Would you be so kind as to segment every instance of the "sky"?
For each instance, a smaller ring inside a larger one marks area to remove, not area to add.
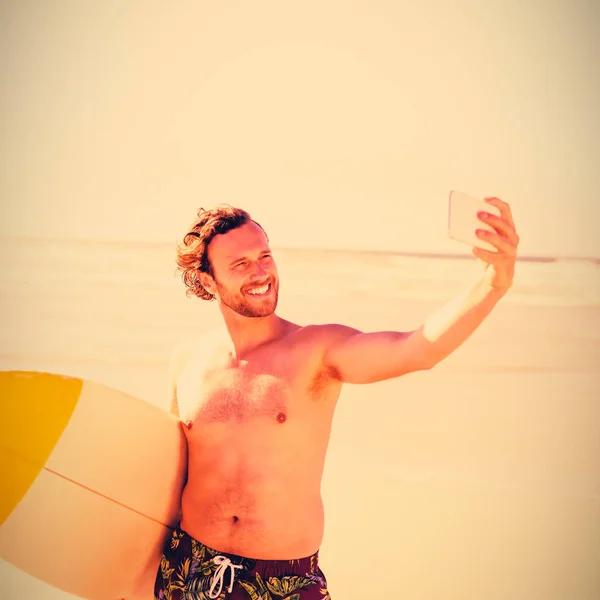
[[[598,5],[592,0],[424,1],[420,3],[399,1],[203,2],[21,0],[2,3],[0,17],[0,151],[2,155],[0,235],[141,240],[175,242],[186,233],[198,209],[226,203],[245,208],[267,229],[273,246],[318,247],[429,252],[468,252],[446,236],[447,202],[453,188],[477,197],[496,195],[510,204],[521,239],[520,253],[530,255],[600,256],[599,204],[595,195],[600,161],[600,70],[594,67],[600,54]]]

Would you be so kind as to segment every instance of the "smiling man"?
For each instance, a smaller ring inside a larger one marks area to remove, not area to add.
[[[484,212],[479,217],[496,231],[477,233],[497,249],[496,253],[475,248],[473,252],[485,265],[484,274],[466,293],[450,301],[414,331],[386,331],[365,333],[344,325],[298,325],[276,315],[279,287],[277,267],[265,231],[244,210],[223,206],[210,211],[200,210],[197,219],[179,247],[177,261],[189,295],[216,302],[223,317],[225,329],[194,343],[183,344],[172,354],[170,409],[183,422],[188,444],[188,479],[182,497],[181,520],[167,546],[156,581],[155,596],[159,599],[249,599],[327,600],[330,596],[317,558],[324,531],[324,515],[320,487],[335,406],[344,383],[365,384],[430,369],[459,347],[477,328],[512,285],[518,240],[509,205],[493,197],[486,201],[500,209],[501,217]]]

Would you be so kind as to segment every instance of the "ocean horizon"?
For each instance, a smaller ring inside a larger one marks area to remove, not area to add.
[[[472,260],[473,256],[467,251],[460,252],[441,251],[433,250],[429,251],[406,248],[402,249],[392,249],[364,247],[351,248],[340,246],[323,246],[306,244],[302,246],[286,245],[272,245],[273,251],[292,252],[317,252],[348,255],[355,254],[366,254],[400,256],[420,258],[435,258]],[[35,242],[89,244],[104,244],[118,246],[134,246],[139,245],[175,247],[180,240],[168,241],[164,239],[159,240],[141,239],[134,238],[130,239],[115,237],[62,237],[27,235],[0,235],[0,242]],[[600,264],[600,256],[574,254],[520,253],[517,257],[517,262],[578,262]]]

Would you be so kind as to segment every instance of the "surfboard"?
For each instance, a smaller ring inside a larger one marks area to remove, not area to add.
[[[150,403],[99,383],[52,373],[17,371],[1,371],[0,379],[0,557],[30,575],[70,594],[91,600],[148,600],[153,598],[153,587],[164,545],[179,516],[181,494],[187,469],[187,447],[181,423],[176,417]]]

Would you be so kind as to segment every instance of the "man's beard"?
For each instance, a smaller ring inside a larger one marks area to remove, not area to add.
[[[236,313],[246,317],[257,318],[269,316],[275,312],[278,301],[278,281],[271,281],[271,286],[268,297],[264,300],[259,297],[254,301],[242,292],[232,293],[214,279],[216,285],[220,300],[223,304]]]

